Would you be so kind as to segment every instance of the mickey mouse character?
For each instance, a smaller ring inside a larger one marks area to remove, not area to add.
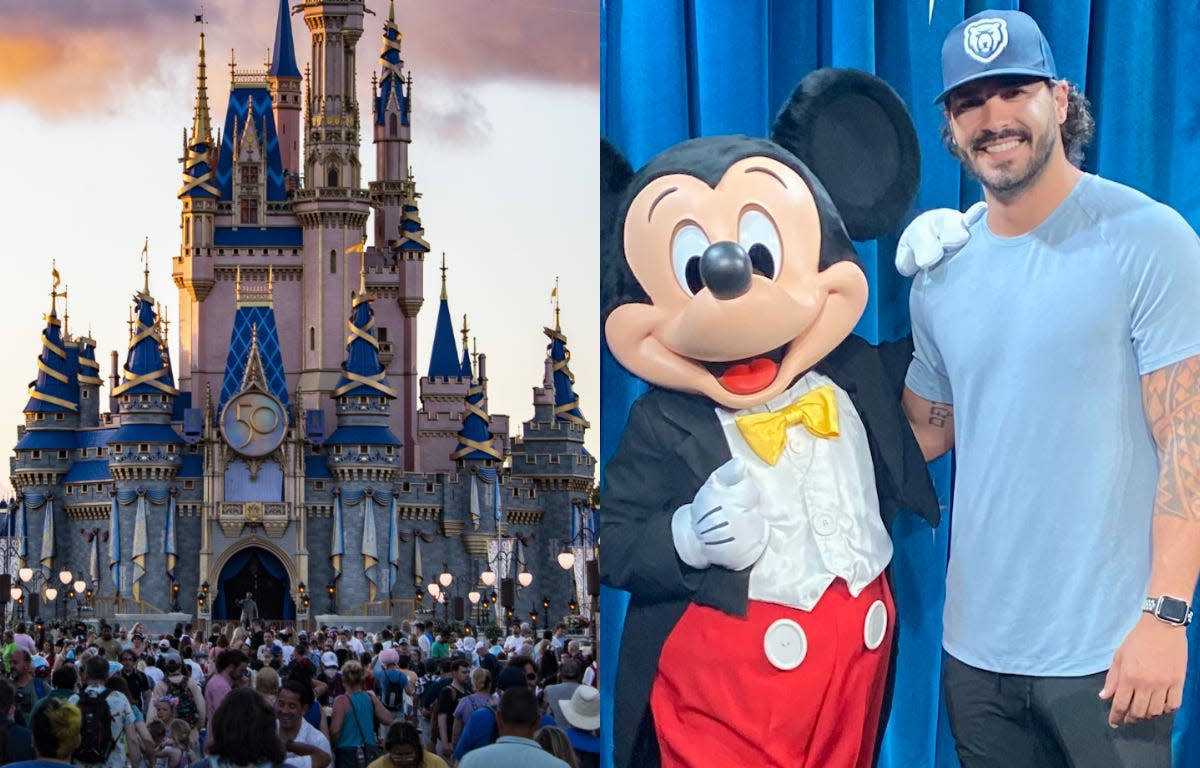
[[[839,768],[872,764],[892,648],[895,608],[884,573],[893,550],[885,524],[906,507],[936,525],[940,511],[919,449],[900,407],[903,378],[912,350],[906,342],[875,348],[851,334],[867,302],[867,281],[850,240],[873,238],[897,227],[914,196],[920,171],[915,130],[902,102],[884,82],[862,71],[820,69],[804,79],[776,120],[771,140],[734,136],[693,139],[663,151],[636,174],[613,147],[602,143],[603,302],[606,339],[619,363],[654,386],[635,403],[605,478],[602,579],[631,594],[619,662],[615,698],[615,763],[619,766],[799,766]]]

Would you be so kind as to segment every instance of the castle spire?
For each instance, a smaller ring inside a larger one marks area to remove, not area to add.
[[[559,319],[558,284],[556,279],[556,285],[552,295],[555,301],[555,329],[544,328],[543,332],[550,340],[547,350],[548,356],[552,362],[553,377],[555,392],[555,405],[554,412],[556,419],[570,422],[586,428],[591,424],[584,418],[579,408],[579,398],[573,390],[574,376],[569,368],[570,352],[567,346],[567,336],[560,330]]]
[[[211,152],[213,145],[209,112],[206,79],[205,39],[202,15],[197,15],[196,20],[201,26],[197,76],[197,87],[192,128],[191,133],[186,142],[185,155],[182,161],[184,165],[183,185],[177,194],[178,197],[193,196],[218,196],[218,191],[213,182]]]
[[[292,32],[291,22],[287,0],[280,0],[277,18],[277,25],[273,49],[274,54],[268,74],[277,77],[290,77],[299,78],[300,74],[296,61]]]
[[[467,321],[467,315],[463,314],[463,325],[461,330],[463,346],[463,350],[461,366],[461,377],[470,382],[473,378],[473,369],[468,348],[469,328]]]
[[[157,394],[178,395],[179,391],[172,386],[172,375],[170,361],[159,333],[158,317],[154,307],[154,300],[148,290],[148,266],[146,267],[147,281],[144,290],[135,294],[134,299],[136,309],[135,326],[129,344],[122,383],[111,391],[114,396],[125,394]]]
[[[42,350],[37,359],[38,376],[29,386],[29,400],[24,409],[25,413],[45,412],[62,413],[78,413],[78,387],[61,334],[61,323],[57,316],[56,305],[57,298],[65,295],[65,291],[58,291],[61,279],[56,267],[52,266],[51,312],[43,317],[47,325],[42,334]]]
[[[342,368],[342,376],[332,396],[336,398],[344,396],[381,396],[394,400],[399,394],[385,382],[385,369],[379,359],[379,344],[374,331],[375,323],[371,297],[365,290],[365,273],[360,272],[360,292],[354,297],[351,317],[348,323],[347,352]]]
[[[442,279],[442,291],[435,328],[435,332],[428,373],[428,377],[457,378],[462,374],[456,346],[455,336],[448,303],[448,294],[446,288],[446,275],[445,256],[443,252]]]
[[[494,438],[490,430],[490,418],[487,411],[486,368],[486,356],[481,354],[477,359],[478,377],[472,383],[466,395],[462,429],[458,433],[458,448],[451,455],[451,460],[492,460],[501,461],[503,457],[494,445]]]

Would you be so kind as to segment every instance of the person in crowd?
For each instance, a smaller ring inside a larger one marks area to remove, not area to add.
[[[565,732],[556,726],[543,726],[537,732],[534,738],[545,751],[565,762],[572,768],[580,768],[577,756]]]
[[[578,662],[568,657],[563,660],[559,670],[559,682],[547,686],[544,690],[543,698],[545,703],[549,706],[556,723],[562,725],[565,721],[560,704],[564,700],[568,700],[581,683],[582,670]]]
[[[528,686],[518,685],[503,691],[495,716],[500,736],[495,743],[480,747],[469,752],[459,764],[459,768],[566,768],[567,763],[545,751],[533,737],[541,725],[541,715],[536,695]]]
[[[77,669],[73,663],[65,663],[60,665],[51,673],[51,689],[47,695],[55,698],[68,699],[75,694],[78,681],[78,674]]]
[[[599,734],[600,724],[600,693],[596,688],[586,685],[582,685],[574,690],[570,699],[562,701],[559,706],[566,720],[560,724],[577,754],[580,768],[599,768],[601,747]]]
[[[172,709],[171,719],[164,721],[167,726],[176,717],[184,719],[193,728],[200,728],[206,721],[209,711],[205,693],[197,683],[183,670],[177,653],[171,652],[166,655],[164,662],[165,670],[163,678],[153,689],[151,696],[153,719],[158,717],[158,701],[169,697]]]
[[[10,768],[55,768],[56,766],[72,764],[71,756],[80,739],[81,714],[78,708],[69,703],[57,698],[47,698],[37,705],[31,715],[32,740],[36,756],[30,759],[8,764]]]
[[[192,768],[259,768],[265,766],[273,768],[286,768],[286,749],[277,732],[275,714],[258,693],[247,687],[238,687],[229,691],[223,696],[210,721],[207,737],[207,757],[194,764]]]
[[[263,668],[258,671],[254,678],[254,690],[258,691],[267,701],[270,706],[274,707],[277,693],[280,687],[279,675],[274,668],[268,666]]]
[[[439,756],[423,749],[419,730],[409,722],[395,721],[388,729],[384,742],[385,754],[369,764],[366,768],[447,768],[447,763]]]
[[[330,729],[335,747],[334,755],[336,768],[356,768],[360,750],[370,754],[379,751],[375,728],[375,721],[390,725],[392,718],[391,714],[371,691],[363,690],[364,672],[361,663],[352,659],[344,664],[341,671],[341,678],[347,692],[336,697],[333,703]]]
[[[32,655],[22,647],[17,647],[9,656],[10,679],[16,691],[15,696],[16,712],[15,721],[23,725],[27,725],[33,706],[48,692],[49,688],[44,681],[36,677],[33,673]]]
[[[476,711],[468,720],[454,750],[453,757],[454,761],[461,761],[465,755],[482,746],[492,743],[496,737],[496,725],[497,721],[495,707],[489,706]],[[496,680],[496,687],[502,697],[510,688],[523,687],[530,691],[536,701],[534,690],[536,674],[532,680],[528,678],[523,663],[519,666],[507,666],[501,671]],[[539,726],[555,725],[554,719],[548,714],[543,714]]]
[[[16,690],[10,681],[0,677],[0,766],[10,762],[35,759],[31,729],[14,723]]]
[[[234,690],[239,682],[246,680],[249,660],[246,654],[238,650],[227,650],[219,655],[216,662],[217,673],[211,676],[204,687],[204,711],[207,715],[206,725],[207,739],[213,739],[212,728],[216,710],[227,695]]]
[[[487,669],[477,668],[471,672],[471,687],[473,692],[461,697],[453,713],[453,728],[450,740],[451,746],[456,746],[468,719],[479,709],[493,705],[495,700],[491,673]]]
[[[110,670],[109,663],[102,655],[92,655],[83,664],[83,687],[81,692],[70,698],[69,702],[84,712],[91,710],[96,699],[103,699],[107,706],[110,722],[111,749],[106,759],[100,762],[90,763],[81,758],[76,763],[91,768],[126,768],[136,758],[140,759],[141,747],[134,714],[128,698],[121,692],[108,690],[106,686]],[[88,738],[89,734],[85,732],[81,736]]]
[[[314,702],[313,689],[296,678],[292,677],[284,680],[275,699],[274,707],[278,725],[277,729],[287,751],[287,761],[296,768],[327,768],[332,761],[332,751],[328,737],[304,719],[304,714]]]
[[[124,648],[120,651],[119,658],[121,669],[120,674],[129,689],[133,702],[140,707],[143,712],[149,713],[151,708],[151,699],[152,685],[146,674],[136,668],[137,655],[132,648]]]

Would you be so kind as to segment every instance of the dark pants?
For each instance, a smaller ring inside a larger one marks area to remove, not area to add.
[[[1036,677],[988,672],[967,665],[946,654],[942,677],[951,727],[957,743],[957,752],[965,768],[1170,768],[1173,714],[1114,729],[1107,725],[1111,702],[1098,699],[1106,672],[1083,677]]]

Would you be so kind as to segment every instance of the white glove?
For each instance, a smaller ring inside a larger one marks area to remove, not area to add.
[[[969,228],[987,212],[986,202],[980,201],[961,214],[956,210],[947,208],[929,210],[916,217],[903,232],[897,246],[895,261],[896,268],[903,276],[911,276],[922,270],[927,270],[940,262],[943,258],[954,255],[967,243],[970,237]]]
[[[752,566],[766,549],[770,526],[758,510],[759,492],[741,459],[733,458],[714,471],[697,493],[692,503],[682,506],[673,514],[672,525],[674,545],[681,559],[692,568],[704,568],[714,565],[737,571]]]

